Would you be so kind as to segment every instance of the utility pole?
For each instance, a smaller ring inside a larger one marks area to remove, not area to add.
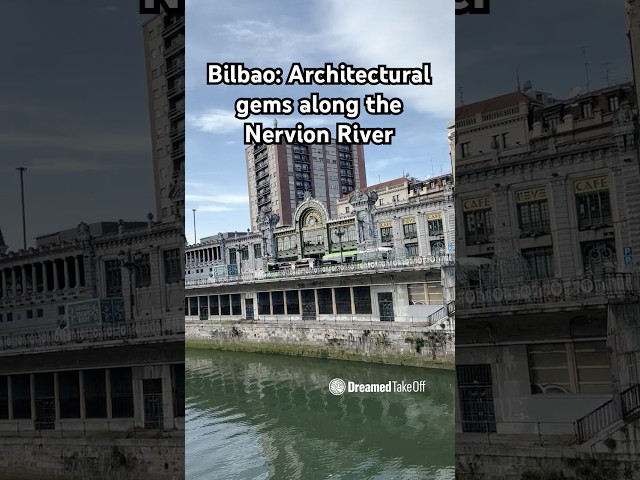
[[[26,232],[26,221],[25,212],[24,189],[24,183],[23,178],[24,172],[28,169],[25,167],[17,167],[17,169],[20,173],[20,179],[21,197],[22,217],[23,239],[23,248],[25,251],[27,247]]]
[[[198,243],[197,241],[196,226],[196,209],[192,209],[193,213],[194,234],[194,245]]]

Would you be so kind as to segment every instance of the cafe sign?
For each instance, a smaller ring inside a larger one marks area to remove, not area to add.
[[[574,185],[575,193],[579,194],[597,191],[605,190],[609,189],[608,176],[603,176],[599,177],[580,180],[576,181]]]
[[[393,222],[391,221],[380,222],[380,228],[391,228],[393,226]]]
[[[442,218],[442,214],[440,213],[433,213],[427,215],[427,220],[431,221],[432,220],[437,220]]]
[[[415,224],[416,222],[414,217],[403,218],[403,223],[404,225],[411,224]]]
[[[491,209],[492,207],[491,196],[486,196],[484,197],[480,197],[469,199],[463,200],[463,211],[466,212],[481,210]]]

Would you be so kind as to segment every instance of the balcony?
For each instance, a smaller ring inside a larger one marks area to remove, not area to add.
[[[258,281],[270,281],[274,279],[297,278],[324,276],[328,277],[347,276],[361,274],[370,275],[376,273],[382,273],[394,271],[406,271],[430,269],[437,269],[453,265],[454,257],[450,255],[440,257],[414,257],[400,260],[386,261],[367,261],[360,263],[341,264],[311,268],[298,268],[291,270],[266,272],[258,271],[247,272],[240,275],[229,275],[199,279],[185,281],[185,288],[202,288],[218,284],[241,283],[250,283]]]
[[[640,275],[628,273],[616,273],[567,278],[557,278],[534,280],[509,284],[505,283],[498,286],[477,287],[462,287],[457,290],[457,302],[460,307],[460,313],[475,314],[484,309],[494,312],[519,310],[534,305],[538,308],[569,308],[572,301],[579,306],[605,304],[614,299],[623,299],[635,296],[640,292]]]
[[[170,140],[174,142],[180,139],[183,139],[185,135],[184,127],[180,128],[173,128],[170,133]]]
[[[162,31],[163,38],[171,37],[170,36],[181,31],[184,33],[184,25],[185,27],[184,21],[176,21],[178,20],[172,22],[165,25]]]
[[[169,68],[165,71],[165,77],[168,78],[182,73],[183,75],[185,67],[184,62],[179,62],[173,66]]]
[[[183,144],[182,146],[175,148],[172,149],[171,154],[171,158],[174,159],[183,158],[185,154],[185,149]]]
[[[33,330],[26,332],[17,332],[0,336],[0,355],[8,355],[77,349],[92,348],[96,346],[108,346],[139,343],[152,343],[162,341],[180,341],[184,334],[184,322],[182,317],[177,316],[170,318],[141,320],[111,323],[73,328]]]
[[[185,88],[184,84],[180,83],[179,84],[172,88],[167,90],[167,97],[170,99],[176,97],[176,96],[184,94],[185,90]]]
[[[184,50],[185,40],[183,36],[179,34],[170,45],[165,48],[164,55],[166,58],[181,50]]]

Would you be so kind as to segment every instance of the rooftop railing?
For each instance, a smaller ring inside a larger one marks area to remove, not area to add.
[[[341,264],[309,268],[297,268],[289,270],[269,271],[271,272],[255,271],[246,272],[236,275],[212,276],[212,277],[185,281],[185,288],[194,288],[210,286],[217,284],[249,282],[282,278],[296,278],[322,275],[331,276],[344,274],[367,273],[405,269],[435,269],[454,264],[454,258],[451,254],[441,257],[413,257],[400,260],[384,261],[374,260],[357,263]]]

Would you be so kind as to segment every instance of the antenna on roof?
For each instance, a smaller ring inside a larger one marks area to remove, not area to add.
[[[587,47],[582,47],[582,50],[584,62],[586,81],[586,85],[587,93],[590,92],[590,88],[589,69],[589,65],[587,61],[587,57],[586,53]]]
[[[527,92],[531,91],[533,87],[532,88],[532,83],[530,80],[526,80],[523,86],[523,92]]]
[[[277,128],[278,122],[277,124],[277,119],[274,119],[274,128]]]

